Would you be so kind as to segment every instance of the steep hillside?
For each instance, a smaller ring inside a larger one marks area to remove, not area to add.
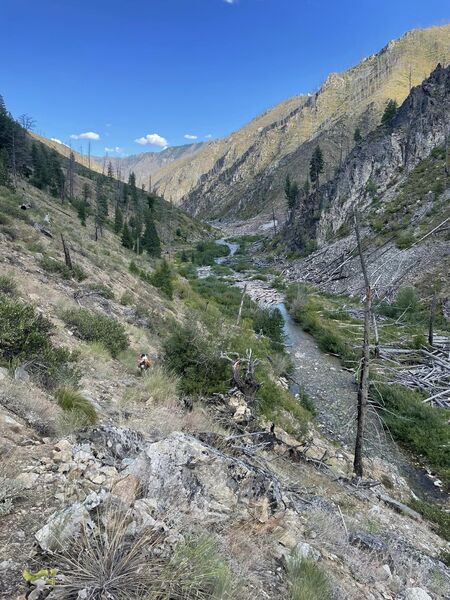
[[[103,161],[98,161],[92,156],[89,162],[89,157],[78,152],[74,149],[65,144],[57,142],[53,140],[40,135],[34,132],[29,132],[29,135],[34,139],[51,148],[66,158],[70,157],[71,152],[73,152],[75,161],[80,165],[90,169],[95,172],[100,173],[104,173],[106,170],[103,165]]]
[[[413,510],[399,501],[410,502],[411,490],[394,463],[373,456],[365,462],[368,485],[355,485],[351,479],[352,453],[327,439],[314,424],[307,399],[294,398],[286,389],[286,355],[280,345],[280,324],[247,299],[240,327],[235,324],[242,293],[214,279],[203,281],[179,276],[190,266],[182,257],[171,263],[172,297],[157,277],[158,264],[123,247],[115,234],[107,229],[96,243],[92,230],[81,225],[74,211],[35,187],[21,181],[16,192],[0,187],[0,451],[2,459],[0,475],[0,597],[4,600],[58,599],[101,598],[105,591],[113,600],[168,597],[195,598],[225,598],[215,591],[225,589],[227,600],[285,600],[294,588],[316,600],[395,600],[403,592],[443,600],[450,590],[450,573],[444,563],[447,545],[445,513],[427,503],[422,504],[440,524],[438,533]],[[256,373],[258,389],[230,387],[233,366],[221,353],[244,357],[247,348],[259,362]],[[142,376],[135,365],[139,353],[147,352],[156,363]],[[70,249],[74,268],[65,270],[61,233]]]
[[[353,231],[353,211],[356,206],[364,217],[366,244],[371,249],[369,261],[380,288],[391,293],[399,285],[407,282],[421,284],[425,288],[431,283],[441,285],[443,295],[449,295],[448,280],[449,255],[448,248],[448,229],[450,186],[448,175],[449,168],[445,145],[448,128],[446,120],[450,110],[450,68],[438,67],[426,81],[413,89],[390,123],[379,127],[355,147],[334,178],[320,188],[318,193],[302,194],[284,229],[284,238],[292,249],[308,254],[318,246],[318,251],[292,267],[292,275],[318,282],[326,282],[329,287],[338,291],[356,291],[362,283],[357,257],[351,258],[355,245]]]
[[[450,25],[411,31],[344,73],[330,75],[318,92],[310,96],[293,98],[276,107],[228,137],[207,145],[191,159],[182,160],[163,169],[153,177],[158,190],[177,201],[184,204],[192,214],[209,217],[250,216],[271,211],[272,203],[284,214],[283,186],[287,172],[302,184],[307,174],[308,164],[314,147],[320,143],[325,155],[325,180],[332,176],[335,168],[354,146],[353,135],[357,126],[365,136],[378,123],[386,102],[390,97],[400,103],[405,99],[411,87],[420,83],[435,67],[438,62],[447,63],[450,40]]]

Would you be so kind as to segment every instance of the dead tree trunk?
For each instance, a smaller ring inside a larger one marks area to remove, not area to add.
[[[380,358],[380,345],[378,328],[375,313],[372,308],[372,321],[374,333],[375,341],[375,346],[374,353],[376,359]]]
[[[227,359],[232,363],[233,381],[235,385],[244,396],[247,403],[251,405],[255,402],[256,394],[260,387],[260,384],[256,381],[255,370],[260,361],[253,358],[252,351],[251,349],[246,351],[246,358],[241,358],[239,354],[235,353],[230,354],[226,352],[221,352],[221,357]]]
[[[238,314],[236,325],[239,326],[241,321],[243,305],[244,303],[247,286],[245,283],[241,297],[240,305],[239,309]]]
[[[66,243],[62,234],[61,235],[61,240],[62,242],[66,266],[72,271],[73,269],[73,265],[71,259],[69,248]]]
[[[362,354],[360,373],[357,398],[357,428],[355,444],[354,465],[354,471],[357,477],[361,478],[363,474],[364,437],[367,414],[369,383],[370,343],[370,325],[372,310],[372,293],[361,242],[357,211],[355,209],[354,216],[354,220],[357,243],[365,286],[364,323]]]
[[[275,214],[273,204],[272,207],[272,215],[273,223],[274,233],[275,237],[277,235],[276,222]]]
[[[436,294],[434,293],[431,301],[430,310],[429,320],[428,341],[430,346],[434,345],[433,344],[434,338],[434,324],[436,305]]]

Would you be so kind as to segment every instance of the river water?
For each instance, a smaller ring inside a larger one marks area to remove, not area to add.
[[[286,348],[292,359],[295,369],[293,376],[296,382],[292,390],[296,394],[300,385],[313,401],[317,412],[316,418],[319,426],[328,436],[339,441],[346,448],[351,449],[355,438],[357,395],[357,388],[354,373],[343,369],[339,359],[320,350],[314,338],[303,330],[292,318],[287,309],[282,295],[275,291],[267,283],[246,279],[245,275],[238,274],[234,283],[242,289],[247,283],[247,290],[252,299],[264,307],[278,308],[283,316]],[[376,414],[369,415],[366,443],[367,455],[383,458],[397,465],[401,474],[405,477],[413,490],[419,494],[441,499],[446,496],[433,482],[424,469],[413,464],[383,429]],[[232,259],[240,245],[220,239],[216,243],[230,247],[230,255],[216,259],[217,264],[228,263],[232,269]]]

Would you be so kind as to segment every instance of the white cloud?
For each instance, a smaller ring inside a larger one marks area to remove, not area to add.
[[[237,2],[237,0],[223,0],[226,2],[224,3],[231,4],[236,4]]]
[[[185,133],[184,138],[190,140],[194,140],[198,139],[198,136],[196,135],[190,134],[186,134]]]
[[[72,139],[82,139],[95,140],[99,140],[101,136],[97,133],[93,132],[83,132],[85,133],[77,134],[73,134],[69,137]]]
[[[212,134],[207,134],[206,136],[205,134],[205,139],[210,139],[212,138]]]
[[[69,147],[69,146],[60,140],[61,139],[55,138],[50,138],[50,140],[58,144],[63,145],[67,147]]]
[[[156,133],[148,134],[142,137],[135,139],[135,142],[141,145],[154,145],[159,146],[164,148],[169,145],[167,139],[163,137]]]
[[[114,147],[106,147],[104,148],[105,152],[111,152],[120,153],[122,152],[122,148],[118,146]]]

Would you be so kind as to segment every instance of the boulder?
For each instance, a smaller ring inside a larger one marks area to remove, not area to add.
[[[432,600],[431,596],[427,592],[421,588],[417,587],[407,588],[400,597],[403,600]]]
[[[273,479],[244,461],[223,454],[214,448],[185,433],[175,432],[163,440],[149,444],[141,454],[127,466],[123,474],[136,476],[141,482],[143,497],[154,500],[157,513],[176,515],[183,524],[197,520],[205,525],[226,521],[229,517],[245,519],[254,518],[264,523],[275,510],[279,499],[276,485]]]
[[[89,512],[85,506],[79,502],[75,503],[52,515],[46,525],[36,532],[35,537],[41,548],[46,551],[53,551],[70,544],[79,534],[83,526],[84,527],[94,528],[94,524],[90,518]]]
[[[134,474],[128,473],[125,477],[119,478],[113,485],[111,492],[112,495],[117,498],[126,505],[131,506],[136,499],[137,495],[140,485],[140,481],[138,477]]]

